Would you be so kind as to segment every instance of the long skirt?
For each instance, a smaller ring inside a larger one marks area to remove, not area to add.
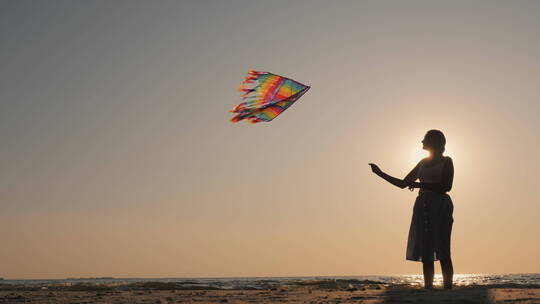
[[[446,259],[451,257],[450,246],[451,233],[453,222],[453,204],[449,195],[422,189],[417,197],[414,205],[413,214],[408,237],[406,256],[406,260],[419,261],[433,261]]]

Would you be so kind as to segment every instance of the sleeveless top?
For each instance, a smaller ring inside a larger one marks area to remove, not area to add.
[[[420,182],[437,183],[442,181],[442,169],[443,171],[445,160],[441,161],[435,165],[428,167],[423,166],[425,165],[421,165],[418,170],[418,177],[420,181]]]

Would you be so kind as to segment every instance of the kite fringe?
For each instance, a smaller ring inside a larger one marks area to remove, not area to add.
[[[248,76],[245,76],[241,86],[242,89],[245,88],[245,85],[253,83],[256,80],[261,76],[259,75],[270,74],[267,72],[263,72],[254,70],[250,70],[248,73]]]
[[[239,104],[229,111],[230,112],[234,113],[238,113],[242,111],[242,110],[245,106],[244,103],[240,103],[242,104]]]
[[[268,72],[266,72],[258,71],[253,69],[247,72],[249,73],[247,74],[254,75],[268,74]]]

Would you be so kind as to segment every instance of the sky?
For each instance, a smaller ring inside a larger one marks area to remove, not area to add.
[[[454,204],[452,250],[455,273],[540,273],[540,200],[534,190],[539,188],[540,122],[540,1],[239,1],[50,1],[4,0],[0,2],[0,216],[0,278],[17,279],[112,276],[117,277],[208,277],[421,274],[422,264],[405,260],[406,243],[416,192],[396,188],[371,173],[368,162],[375,162],[388,174],[403,178],[425,154],[420,143],[427,130],[441,129],[447,137],[446,154],[453,159],[455,169],[454,186],[450,194]],[[241,101],[237,88],[250,69],[274,72],[311,86],[310,90],[283,114],[266,124],[231,123],[229,110]]]

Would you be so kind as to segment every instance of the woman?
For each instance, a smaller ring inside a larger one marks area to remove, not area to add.
[[[401,188],[409,187],[411,191],[415,188],[420,188],[414,207],[409,233],[407,246],[406,259],[423,262],[423,269],[425,289],[433,289],[434,261],[440,260],[444,284],[444,288],[448,289],[452,288],[453,272],[450,250],[450,240],[453,221],[453,204],[451,198],[446,192],[450,191],[452,187],[454,171],[452,159],[447,156],[443,156],[446,141],[443,133],[438,130],[429,130],[423,140],[423,149],[429,151],[430,155],[419,162],[403,180],[391,176],[385,173],[375,164],[369,163],[373,172],[390,183]],[[417,178],[421,182],[416,182]]]

